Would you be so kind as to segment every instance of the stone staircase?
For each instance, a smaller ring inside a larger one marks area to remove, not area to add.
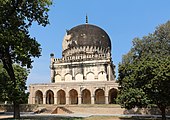
[[[38,106],[34,112],[34,113],[43,114],[50,114],[55,110],[57,106],[53,105],[41,105],[39,106]]]
[[[125,110],[126,109],[122,109],[119,105],[60,105],[62,106],[54,105],[40,105],[37,110],[38,110],[37,114],[72,114],[76,113],[81,114],[124,114]]]
[[[98,106],[68,106],[67,109],[70,109],[68,110],[75,112],[73,113],[82,114],[124,114],[125,109],[122,109],[122,108],[118,106],[116,107],[112,107]]]
[[[38,106],[34,112],[34,113],[41,114],[69,114],[73,113],[73,112],[64,106],[50,105],[42,105]]]
[[[64,107],[58,107],[50,114],[72,114],[73,112],[68,109]]]

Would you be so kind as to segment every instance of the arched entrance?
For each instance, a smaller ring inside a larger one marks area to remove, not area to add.
[[[49,90],[46,92],[46,104],[54,104],[54,95],[53,91]]]
[[[105,97],[104,90],[102,89],[97,89],[95,92],[95,104],[105,104]]]
[[[39,90],[35,92],[35,104],[43,104],[43,93]]]
[[[109,90],[109,104],[115,104],[116,102],[116,100],[115,100],[117,97],[117,89],[112,88],[112,89]]]
[[[63,90],[59,90],[57,93],[57,104],[66,104],[66,98],[65,91]]]
[[[76,90],[74,89],[70,90],[69,92],[70,104],[78,104],[78,94]]]
[[[89,90],[85,89],[82,91],[82,104],[91,104],[91,94]]]

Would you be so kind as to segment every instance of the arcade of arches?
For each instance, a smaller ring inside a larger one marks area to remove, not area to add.
[[[101,88],[97,88],[93,93],[91,90],[87,89],[83,89],[80,94],[76,89],[71,89],[68,93],[65,91],[61,89],[57,91],[48,90],[46,91],[36,90],[34,99],[35,104],[62,104],[60,105],[69,104],[111,104],[115,103],[115,99],[117,96],[117,89],[113,88],[108,91],[105,91]]]
[[[62,58],[55,58],[55,56],[52,52],[50,55],[50,74],[51,82],[49,83],[31,84],[29,88],[30,95],[29,96],[29,104],[59,104],[63,105],[74,104],[110,104],[115,103],[115,99],[117,96],[118,83],[116,82],[115,75],[115,65],[113,64],[111,52],[111,40],[107,33],[101,28],[95,25],[90,24],[86,23],[87,24],[82,24],[74,27],[69,30],[67,30],[62,43]]]

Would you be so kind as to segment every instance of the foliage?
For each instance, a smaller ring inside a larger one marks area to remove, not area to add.
[[[31,62],[32,64],[31,56],[35,57],[39,57],[41,52],[40,45],[36,40],[35,38],[31,38],[29,34],[28,28],[31,26],[33,21],[37,21],[39,25],[45,26],[49,23],[48,19],[48,15],[47,13],[49,10],[48,6],[51,4],[51,0],[15,0],[1,0],[0,3],[0,54],[1,54],[0,58],[2,59],[5,57],[9,57],[8,54],[9,54],[11,58],[13,63],[15,63],[16,62],[28,67],[29,68],[31,68]]]
[[[163,24],[156,28],[155,32],[152,34],[147,35],[149,36],[144,36],[142,39],[136,38],[133,41],[133,46],[129,52],[125,55],[124,54],[122,62],[119,65],[119,75],[118,80],[121,90],[120,88],[120,93],[118,97],[118,101],[122,106],[123,107],[130,109],[130,108],[139,107],[145,107],[149,104],[151,103],[155,104],[159,107],[163,114],[164,114],[165,110],[167,106],[170,106],[170,88],[169,90],[170,82],[170,21],[169,21],[165,24]]]
[[[41,54],[41,50],[40,45],[36,40],[35,38],[30,37],[29,32],[29,28],[33,24],[31,23],[36,22],[40,25],[45,26],[49,24],[48,17],[49,6],[52,4],[52,0],[0,0],[0,60],[2,61],[4,69],[6,70],[10,78],[10,81],[13,86],[13,90],[11,94],[12,97],[13,95],[14,111],[14,118],[19,118],[19,100],[18,96],[17,76],[15,76],[14,71],[13,64],[16,63],[22,66],[26,66],[28,69],[33,67],[32,66],[32,57],[39,57]]]
[[[13,92],[14,86],[12,82],[11,83],[10,78],[6,71],[3,67],[1,63],[0,65],[0,97],[1,95],[0,101],[3,102],[1,101],[6,102],[4,101],[12,102],[14,98],[15,99],[20,103],[22,104],[23,103],[27,103],[28,95],[28,93],[25,93],[25,90],[27,90],[26,84],[26,80],[29,72],[24,68],[23,68],[18,65],[13,65],[14,71],[16,77],[17,85],[17,94],[18,92],[17,96],[11,96],[12,92]]]

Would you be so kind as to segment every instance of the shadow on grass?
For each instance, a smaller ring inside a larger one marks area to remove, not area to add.
[[[142,116],[140,116],[136,117],[138,116],[128,117],[123,117],[109,116],[90,116],[92,117],[88,117],[81,120],[161,120],[161,118],[148,117],[144,116],[146,117]],[[170,119],[167,118],[167,120],[170,120]]]
[[[119,117],[120,120],[162,120],[162,118],[148,117],[144,116],[146,117],[140,116],[134,116],[132,117],[127,118],[123,117]],[[170,120],[170,118],[167,118],[167,120]]]
[[[79,117],[68,117],[52,116],[29,116],[27,117],[21,117],[21,119],[14,119],[10,118],[4,119],[2,120],[161,120],[161,118],[148,117],[144,116],[146,117],[139,116],[141,117],[138,116],[128,117],[123,117],[107,116],[93,116],[85,118]],[[170,120],[170,118],[167,118],[167,120]]]
[[[49,116],[31,116],[27,117],[22,117],[19,119],[7,118],[2,120],[83,120],[83,118],[77,117],[65,117],[51,116],[47,117]]]

